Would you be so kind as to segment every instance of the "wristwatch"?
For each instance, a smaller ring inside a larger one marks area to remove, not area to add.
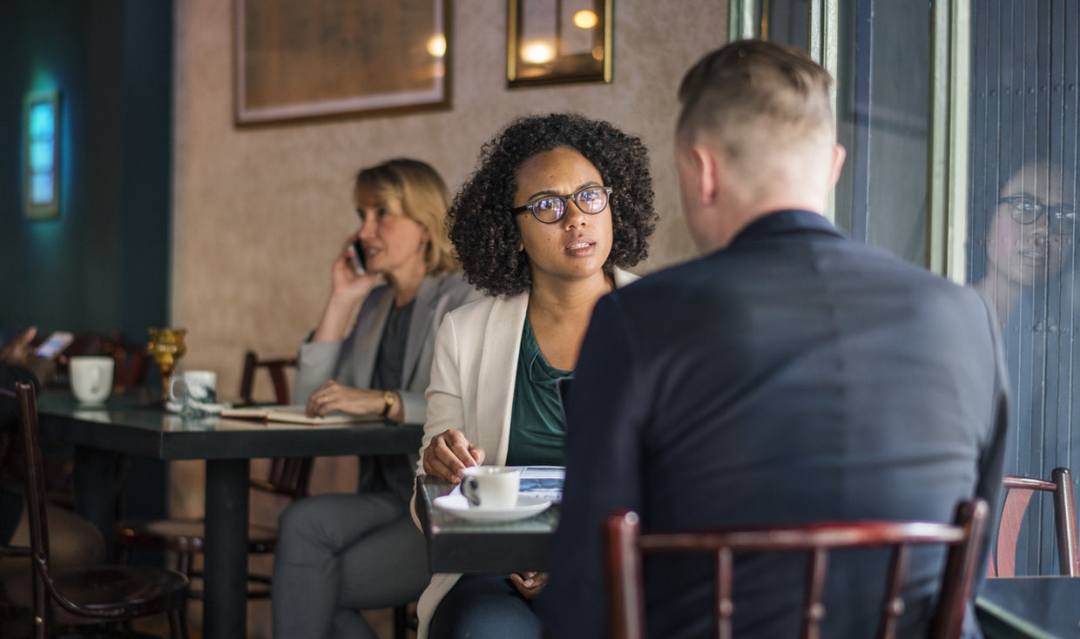
[[[396,394],[392,391],[385,389],[383,395],[385,404],[381,416],[383,417],[387,417],[397,403],[398,399]]]

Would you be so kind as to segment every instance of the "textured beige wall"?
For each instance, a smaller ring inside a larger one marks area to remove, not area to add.
[[[250,347],[265,355],[289,354],[317,319],[329,287],[328,266],[353,224],[350,181],[356,169],[393,156],[414,156],[431,162],[454,188],[472,171],[481,143],[513,117],[535,112],[572,111],[605,119],[644,139],[650,150],[660,222],[648,262],[637,269],[641,273],[690,257],[694,252],[680,211],[672,154],[677,82],[690,64],[707,51],[722,44],[726,36],[726,0],[615,0],[614,83],[508,90],[505,85],[506,2],[502,0],[452,0],[452,109],[391,117],[341,119],[239,129],[233,123],[231,2],[220,0],[178,0],[177,5],[175,76],[175,138],[172,323],[189,329],[186,367],[217,370],[223,395],[235,393],[243,351]],[[197,466],[176,466],[171,501],[175,512],[199,512],[202,504],[201,472]],[[315,490],[344,489],[356,478],[349,459],[320,460],[315,479]],[[256,503],[255,514],[272,519],[274,510]],[[265,633],[265,620],[253,620],[255,634]]]
[[[689,257],[693,251],[680,213],[671,144],[678,81],[688,66],[704,52],[723,43],[726,0],[616,0],[614,83],[508,90],[505,85],[506,3],[502,0],[456,0],[451,33],[452,59],[452,109],[422,114],[303,123],[240,129],[233,125],[231,3],[218,0],[181,0],[177,3],[174,218],[172,320],[189,329],[187,366],[218,370],[227,393],[236,388],[243,349],[251,347],[268,354],[289,353],[315,321],[328,290],[328,264],[353,224],[350,180],[356,169],[392,156],[409,155],[430,161],[454,188],[471,172],[481,144],[512,117],[532,112],[573,111],[606,119],[643,138],[651,151],[660,222],[645,271]]]

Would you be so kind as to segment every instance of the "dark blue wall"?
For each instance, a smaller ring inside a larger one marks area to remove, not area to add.
[[[43,331],[58,329],[99,332],[122,331],[130,340],[143,341],[148,327],[168,323],[170,225],[171,221],[172,0],[5,0],[0,3],[0,336],[34,323]],[[28,221],[23,212],[22,178],[23,98],[28,92],[55,89],[61,93],[61,214],[56,220]],[[159,517],[165,514],[166,470],[161,462],[131,458],[127,473],[127,512],[134,517]]]
[[[44,330],[107,331],[119,329],[133,339],[143,340],[146,326],[167,323],[171,170],[172,2],[128,0],[10,0],[0,4],[0,296],[0,329],[12,330],[34,323]],[[29,221],[23,213],[22,176],[23,99],[28,91],[54,89],[61,93],[61,213],[57,220]]]

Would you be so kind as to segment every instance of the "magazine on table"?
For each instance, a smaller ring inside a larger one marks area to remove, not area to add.
[[[565,474],[565,467],[559,466],[521,466],[522,472],[519,485],[519,494],[534,497],[555,503],[561,503],[563,486]],[[450,495],[461,495],[461,485],[457,483],[451,491]]]
[[[523,471],[521,476],[519,490],[520,494],[538,497],[556,503],[561,503],[565,473],[565,467],[561,466],[522,466]]]

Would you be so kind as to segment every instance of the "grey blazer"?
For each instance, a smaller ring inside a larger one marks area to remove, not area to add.
[[[360,308],[353,330],[344,340],[333,342],[306,342],[301,345],[294,403],[305,403],[314,390],[328,380],[333,379],[341,384],[357,388],[370,388],[380,340],[393,302],[392,288],[381,286],[372,290]],[[417,294],[409,326],[403,370],[404,388],[396,389],[401,397],[405,423],[424,424],[426,417],[427,402],[424,393],[429,383],[434,342],[438,326],[447,312],[483,296],[467,284],[460,272],[426,277]],[[362,464],[360,487],[365,490],[389,488],[407,498],[411,495],[412,465],[402,456],[402,460],[373,460]]]

